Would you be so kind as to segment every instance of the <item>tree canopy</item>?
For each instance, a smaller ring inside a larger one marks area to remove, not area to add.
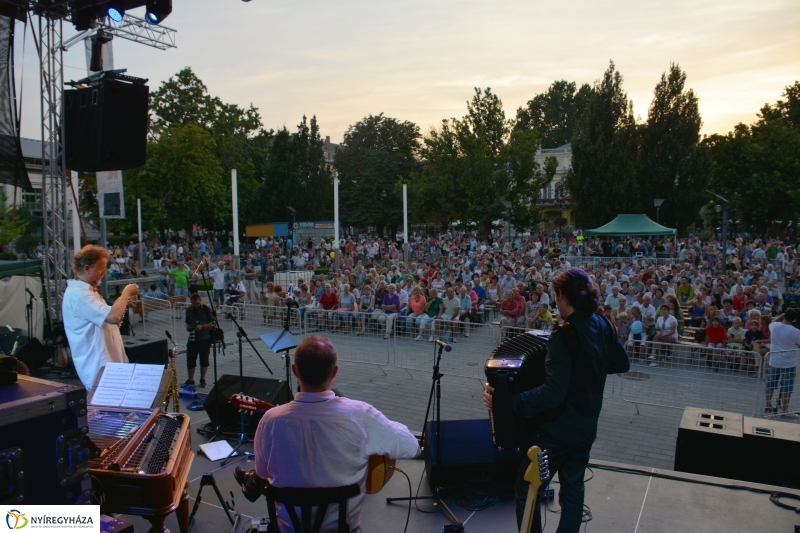
[[[571,141],[592,96],[592,86],[585,84],[578,88],[575,82],[560,80],[553,83],[546,92],[538,94],[517,110],[515,129],[527,131],[535,130],[539,132],[541,147],[545,149],[558,147]]]

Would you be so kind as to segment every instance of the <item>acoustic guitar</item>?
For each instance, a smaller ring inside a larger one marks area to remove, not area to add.
[[[376,494],[386,485],[393,474],[396,461],[386,456],[378,455],[370,455],[368,461],[368,466],[365,490],[366,494]],[[261,410],[266,411],[276,406],[264,401],[237,393],[232,395],[229,402],[240,411],[251,415],[255,412]]]
[[[542,484],[549,476],[549,464],[546,452],[537,446],[532,446],[527,453],[528,458],[531,461],[524,474],[524,480],[529,482],[529,487],[519,533],[529,533],[531,528],[537,503],[537,498],[539,490]]]

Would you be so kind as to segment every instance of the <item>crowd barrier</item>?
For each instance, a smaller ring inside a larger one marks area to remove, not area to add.
[[[590,267],[595,270],[602,264],[609,266],[617,262],[621,264],[628,262],[644,267],[651,265],[656,267],[672,265],[681,263],[679,259],[674,257],[632,256],[634,257],[612,257],[590,256],[580,256],[566,255],[566,259],[572,266],[581,267]]]
[[[760,411],[757,406],[762,397],[760,377],[763,369],[762,357],[756,352],[723,348],[710,348],[697,344],[677,344],[629,341],[626,346],[631,362],[631,371],[621,376],[620,395],[623,401],[633,403],[633,414],[638,412],[637,405],[648,405],[678,409],[695,407],[739,413],[748,416],[758,415]]]
[[[632,404],[632,415],[638,412],[638,404],[677,409],[696,407],[740,413],[749,416],[766,416],[779,417],[784,413],[764,413],[766,377],[773,352],[763,358],[756,352],[726,348],[711,348],[695,343],[672,344],[649,342],[627,342],[626,348],[631,359],[631,372],[607,378],[604,398],[609,399],[618,391],[621,399]],[[452,351],[441,354],[440,372],[445,375],[484,380],[484,366],[492,351],[503,339],[530,331],[521,327],[499,327],[489,324],[414,319],[398,316],[393,320],[383,313],[342,313],[315,308],[300,309],[291,308],[290,331],[299,340],[316,333],[328,337],[336,347],[340,361],[384,367],[390,364],[408,371],[431,372],[439,346],[429,341],[430,337],[443,340],[452,346]],[[282,329],[286,321],[287,307],[268,307],[251,304],[237,304],[218,308],[219,320],[227,346],[235,345],[237,328],[233,320],[226,317],[228,312],[243,327],[257,346],[261,334]],[[144,335],[164,339],[166,329],[171,332],[181,350],[185,349],[188,333],[185,326],[185,313],[190,303],[171,303],[166,300],[143,300],[142,305]],[[791,394],[788,415],[800,414],[800,401],[797,394]],[[774,406],[780,391],[776,390],[772,400]]]

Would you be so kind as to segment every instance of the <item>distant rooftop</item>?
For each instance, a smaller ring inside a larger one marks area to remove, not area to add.
[[[540,152],[542,154],[552,155],[553,154],[558,154],[571,153],[571,143],[567,143],[556,148],[546,149],[541,149]]]

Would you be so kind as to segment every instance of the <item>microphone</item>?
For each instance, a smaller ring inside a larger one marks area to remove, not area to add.
[[[452,350],[452,346],[449,344],[442,341],[438,339],[437,338],[434,342],[440,346],[445,350],[443,351],[449,352]]]
[[[25,290],[31,297],[33,300],[37,300],[38,301],[34,295],[30,290],[30,289],[26,287]]]
[[[169,340],[175,344],[175,343],[171,334],[169,330],[165,330],[166,335]]]

